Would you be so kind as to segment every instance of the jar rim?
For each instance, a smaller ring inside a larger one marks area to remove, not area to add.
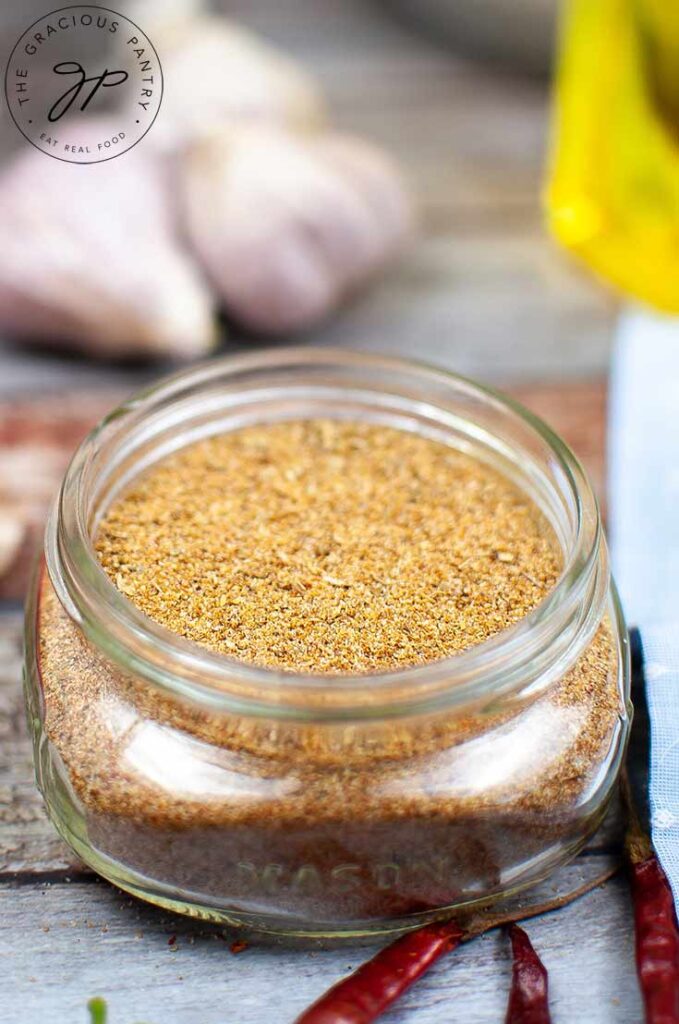
[[[48,523],[45,546],[48,571],[60,601],[91,643],[121,668],[169,692],[209,707],[213,711],[311,719],[347,719],[427,712],[511,695],[535,680],[545,670],[561,671],[578,638],[580,650],[599,624],[609,585],[608,567],[598,507],[589,479],[574,453],[546,423],[515,400],[484,384],[423,362],[335,348],[308,348],[299,346],[232,355],[182,370],[139,392],[110,412],[79,446],[69,466]],[[572,500],[575,526],[558,582],[536,607],[517,622],[476,645],[437,661],[381,672],[340,675],[296,673],[252,665],[211,650],[173,632],[148,617],[117,589],[98,561],[92,539],[86,492],[97,472],[97,459],[104,434],[124,438],[126,423],[141,424],[157,410],[211,385],[219,376],[233,380],[273,369],[289,373],[312,367],[315,371],[340,366],[348,372],[405,375],[424,388],[453,389],[516,420],[545,445]]]

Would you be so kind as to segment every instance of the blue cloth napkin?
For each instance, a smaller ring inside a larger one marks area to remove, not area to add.
[[[621,318],[613,360],[609,413],[609,487],[611,514],[609,528],[613,569],[628,624],[639,628],[651,733],[649,800],[653,843],[672,886],[675,902],[679,903],[679,320],[633,309]]]

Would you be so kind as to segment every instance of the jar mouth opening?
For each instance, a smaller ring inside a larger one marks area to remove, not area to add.
[[[59,599],[90,642],[120,667],[163,689],[218,710],[309,718],[381,717],[500,697],[531,684],[545,667],[562,665],[584,628],[591,635],[600,621],[608,589],[607,563],[602,574],[602,535],[597,503],[587,476],[572,451],[543,421],[509,397],[465,377],[423,363],[344,350],[297,347],[227,357],[180,372],[138,393],[111,412],[88,436],[73,456],[47,527],[46,564]],[[311,418],[315,415],[362,416],[420,431],[501,463],[506,472],[520,479],[550,520],[562,547],[564,563],[558,582],[539,604],[519,621],[478,644],[440,660],[387,671],[352,675],[297,673],[256,666],[208,649],[167,629],[148,617],[120,592],[100,564],[93,543],[98,518],[116,494],[149,465],[198,438],[255,422]]]

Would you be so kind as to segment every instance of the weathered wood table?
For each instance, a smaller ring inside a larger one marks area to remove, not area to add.
[[[543,234],[538,203],[547,107],[545,86],[458,60],[396,24],[379,7],[350,0],[241,0],[227,8],[307,61],[325,84],[338,125],[379,139],[401,157],[423,207],[420,241],[394,274],[306,341],[412,354],[504,384],[563,433],[588,466],[603,496],[605,371],[614,307],[604,294],[559,257]],[[368,954],[369,949],[289,950],[256,945],[235,956],[230,950],[233,935],[152,909],[125,897],[74,861],[46,821],[34,784],[21,695],[21,605],[29,553],[41,530],[46,507],[70,451],[85,430],[121,394],[164,369],[96,367],[47,353],[26,354],[8,345],[0,354],[0,506],[18,511],[27,527],[22,556],[0,586],[0,950],[3,968],[0,1024],[86,1024],[88,998],[103,995],[110,1006],[110,1024],[283,1024]],[[632,922],[625,881],[620,875],[568,908],[532,921],[529,930],[550,971],[556,1024],[632,1024],[642,1017],[633,964]],[[511,967],[505,938],[493,932],[440,963],[385,1020],[439,1024],[453,1020],[479,1024],[502,1021]],[[617,841],[604,836],[570,869],[578,878],[590,876],[618,856]],[[242,343],[236,335],[225,342],[227,351]]]

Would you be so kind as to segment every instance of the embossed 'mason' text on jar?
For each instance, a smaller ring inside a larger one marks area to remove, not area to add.
[[[121,888],[172,909],[280,933],[330,935],[404,929],[476,902],[498,899],[541,878],[582,846],[603,817],[619,769],[628,729],[629,678],[626,633],[612,585],[599,514],[589,483],[573,455],[546,426],[507,399],[462,378],[408,362],[342,352],[290,349],[226,359],[178,375],[116,409],[81,446],[68,471],[48,529],[45,554],[27,615],[27,698],[34,734],[38,780],[53,822],[80,857]]]

